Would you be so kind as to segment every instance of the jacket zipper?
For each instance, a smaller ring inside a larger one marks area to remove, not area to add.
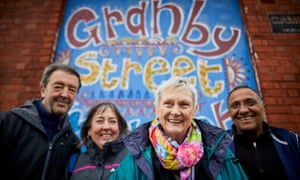
[[[261,162],[258,151],[257,150],[257,146],[256,142],[253,142],[253,146],[255,151],[256,157],[258,163],[257,166],[258,164],[257,169],[259,173],[259,174],[263,174],[263,169],[261,163]]]
[[[53,145],[52,141],[51,143],[50,141],[48,148],[47,156],[45,162],[42,175],[42,180],[45,180],[46,176],[46,174],[48,166],[49,159],[52,151]]]
[[[53,145],[60,136],[63,135],[66,130],[66,128],[62,128],[53,138],[51,142],[49,142],[48,150],[47,155],[44,166],[42,176],[42,180],[45,180],[48,167],[50,157],[52,152],[53,146]]]

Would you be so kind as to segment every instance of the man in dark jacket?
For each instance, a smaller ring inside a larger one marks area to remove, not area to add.
[[[229,130],[234,140],[232,148],[235,152],[237,157],[250,180],[271,179],[300,179],[300,137],[295,133],[282,128],[277,128],[269,126],[266,121],[266,116],[263,101],[256,91],[246,86],[241,86],[232,90],[229,94],[227,100],[228,110],[233,122],[232,130]]]
[[[79,141],[76,135],[73,133],[69,123],[67,114],[73,104],[74,100],[78,93],[81,86],[80,75],[73,69],[67,65],[55,63],[52,63],[45,69],[40,83],[41,87],[41,100],[28,100],[22,106],[0,113],[0,179],[27,180],[60,180],[65,178],[67,162],[72,154],[77,150],[76,145]]]

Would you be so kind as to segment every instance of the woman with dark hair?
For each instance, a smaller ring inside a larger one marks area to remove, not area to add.
[[[72,171],[71,179],[90,179],[88,180],[97,179],[107,179],[119,164],[119,163],[127,153],[127,151],[124,145],[120,139],[121,136],[129,134],[128,127],[126,121],[121,114],[117,108],[113,103],[107,102],[96,104],[89,112],[86,120],[83,124],[81,130],[81,142],[79,145],[80,148],[85,147],[85,149],[80,153],[75,161],[75,165]]]

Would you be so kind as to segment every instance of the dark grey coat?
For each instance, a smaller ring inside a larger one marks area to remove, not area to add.
[[[0,179],[27,180],[58,180],[66,178],[66,169],[67,163],[71,155],[77,151],[76,145],[79,141],[76,135],[72,131],[68,119],[66,119],[62,128],[54,137],[50,143],[48,137],[41,122],[38,112],[34,104],[33,105],[34,99],[26,102],[23,106],[4,112],[0,112]]]

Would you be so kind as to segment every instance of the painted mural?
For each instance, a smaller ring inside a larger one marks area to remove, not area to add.
[[[153,93],[161,82],[172,76],[181,76],[188,77],[198,90],[199,103],[200,109],[196,117],[211,124],[227,129],[231,127],[231,120],[227,114],[226,96],[233,87],[246,84],[257,90],[256,79],[249,53],[250,52],[239,6],[238,0],[91,0],[69,0],[66,4],[62,23],[57,44],[55,61],[66,63],[75,68],[81,75],[83,86],[70,112],[70,119],[73,129],[78,133],[88,111],[93,105],[102,101],[110,101],[116,104],[126,119],[131,130],[142,124],[155,118],[154,99]]]

